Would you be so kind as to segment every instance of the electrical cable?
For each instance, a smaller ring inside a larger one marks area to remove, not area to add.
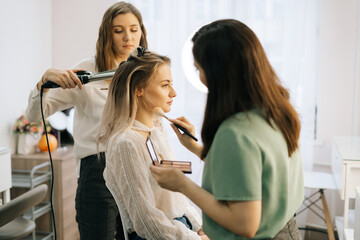
[[[43,93],[45,88],[56,88],[60,87],[59,85],[53,82],[49,81],[42,84],[40,92],[40,102],[42,121],[43,122],[47,145],[50,161],[51,176],[50,197],[51,213],[52,217],[54,234],[54,239],[56,240],[56,226],[54,210],[53,203],[53,197],[54,177],[53,162],[50,149],[45,119],[43,111]],[[76,72],[77,76],[83,84],[86,84],[90,82],[95,81],[105,80],[110,78],[111,79],[115,73],[116,69],[111,69],[113,70],[103,71],[105,72],[95,73],[96,74],[86,71],[80,71]]]
[[[42,85],[40,92],[40,98],[41,112],[44,129],[46,137],[47,146],[50,160],[51,178],[50,196],[51,214],[53,223],[54,237],[55,240],[57,239],[56,228],[55,216],[54,212],[53,201],[53,195],[54,177],[53,162],[50,149],[48,138],[48,134],[47,132],[45,118],[43,112],[43,105],[42,96],[43,98],[44,85]]]

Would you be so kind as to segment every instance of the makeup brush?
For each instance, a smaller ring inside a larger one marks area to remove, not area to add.
[[[153,113],[157,115],[165,118],[169,121],[169,118],[167,117],[162,109],[163,108],[157,107],[156,106],[153,110]],[[182,131],[190,137],[196,141],[197,141],[199,140],[195,137],[183,127],[176,123],[173,123],[176,127]]]

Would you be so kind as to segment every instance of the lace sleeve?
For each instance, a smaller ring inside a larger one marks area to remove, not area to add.
[[[119,189],[119,196],[113,196],[116,198],[120,198],[124,204],[134,228],[138,235],[147,239],[201,239],[196,233],[186,228],[185,225],[176,220],[168,219],[165,213],[156,207],[157,201],[153,191],[152,184],[157,184],[151,175],[149,168],[150,162],[147,162],[145,157],[141,151],[142,147],[128,139],[124,139],[115,145],[116,152],[107,155],[112,159],[107,159],[112,165],[107,165],[113,173],[115,184]]]

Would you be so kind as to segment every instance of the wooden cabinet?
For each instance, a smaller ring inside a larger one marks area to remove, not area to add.
[[[56,150],[52,153],[54,176],[54,185],[53,200],[57,234],[57,239],[62,240],[73,240],[80,239],[78,231],[77,223],[75,218],[76,214],[75,207],[75,199],[77,186],[76,165],[73,153],[73,147],[64,147]],[[12,162],[12,169],[24,170],[28,170],[41,163],[50,161],[48,153],[39,153],[27,155],[18,155],[14,154],[11,156]],[[37,223],[40,228],[52,228],[49,224],[43,221],[44,222]],[[12,188],[12,195],[17,195],[16,189]],[[41,226],[42,224],[46,226]]]

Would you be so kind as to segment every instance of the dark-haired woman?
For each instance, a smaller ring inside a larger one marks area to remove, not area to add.
[[[202,188],[198,186],[178,170],[157,166],[151,166],[152,174],[162,187],[183,193],[203,210],[203,229],[210,239],[301,239],[293,216],[303,201],[303,186],[302,163],[298,144],[300,129],[299,118],[289,100],[289,93],[281,84],[270,64],[258,39],[251,29],[239,21],[230,19],[216,21],[202,27],[193,37],[193,53],[196,67],[199,71],[201,80],[208,88],[208,94],[202,133],[203,146],[199,145],[186,135],[182,134],[173,126],[182,144],[205,161]],[[194,134],[194,127],[182,116],[172,121],[181,125]]]
[[[76,196],[76,218],[81,239],[90,240],[108,239],[113,240],[116,231],[115,239],[123,239],[123,232],[116,203],[106,186],[103,176],[105,161],[104,149],[100,148],[101,154],[98,160],[96,140],[103,110],[107,98],[109,81],[105,80],[91,83],[83,86],[76,75],[76,70],[63,70],[51,68],[47,70],[30,94],[28,107],[26,111],[27,118],[31,121],[37,121],[41,120],[39,91],[43,83],[51,81],[56,83],[62,87],[58,89],[52,89],[44,93],[44,113],[46,118],[58,111],[74,107],[75,111],[74,118],[74,155],[77,163],[78,185]],[[100,26],[95,57],[83,60],[73,69],[83,69],[94,73],[114,69],[123,61],[127,59],[131,51],[140,45],[147,47],[146,33],[140,12],[131,4],[124,2],[117,2],[108,8],[104,15]]]

